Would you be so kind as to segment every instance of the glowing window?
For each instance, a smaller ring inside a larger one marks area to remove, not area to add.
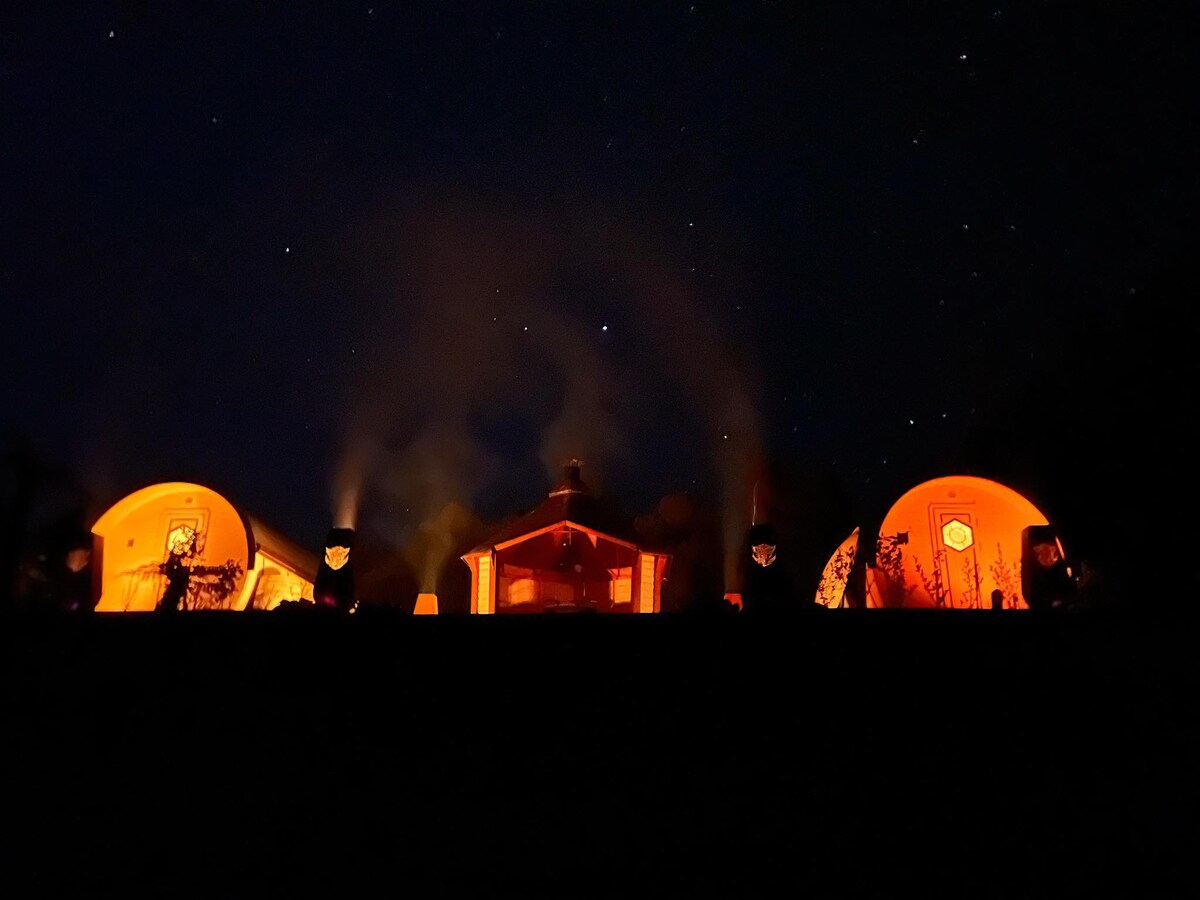
[[[958,519],[953,519],[943,525],[942,530],[943,540],[945,545],[957,551],[963,551],[973,545],[973,531],[971,527]]]
[[[533,578],[522,578],[513,581],[510,586],[508,595],[510,604],[519,605],[532,603],[537,600],[537,584]]]
[[[632,567],[609,568],[611,578],[610,587],[610,601],[614,604],[630,604],[632,599]]]

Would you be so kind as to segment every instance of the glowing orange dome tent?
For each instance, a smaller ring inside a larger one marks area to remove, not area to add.
[[[462,557],[472,573],[470,612],[476,614],[572,611],[653,613],[660,611],[662,585],[669,571],[670,555],[652,552],[623,537],[621,524],[580,479],[579,463],[574,461],[566,467],[564,479],[538,507]]]
[[[317,564],[314,557],[262,523],[239,512],[228,500],[209,488],[193,484],[174,482],[153,485],[126,496],[102,515],[93,527],[96,611],[154,611],[162,601],[175,602],[180,609],[272,609],[283,601],[310,598]]]
[[[1051,604],[1046,585],[1062,592],[1070,576],[1062,545],[1049,526],[1048,520],[1033,504],[1017,492],[994,481],[970,476],[949,476],[928,481],[907,491],[890,509],[882,523],[872,565],[866,568],[865,605],[874,608],[992,608],[996,602],[1006,609],[1029,609],[1031,597]],[[833,580],[828,584],[823,580],[821,590],[835,597],[841,569],[834,565],[837,553],[827,569]],[[856,533],[839,548],[839,554],[857,539]]]

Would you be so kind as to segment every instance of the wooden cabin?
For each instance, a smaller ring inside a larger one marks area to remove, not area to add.
[[[93,526],[93,593],[97,612],[152,611],[160,605],[170,577],[168,571],[183,572],[185,583],[180,609],[269,610],[286,600],[312,599],[317,558],[255,518],[246,516],[217,492],[200,485],[176,482],[153,485],[128,495],[105,512]]]
[[[473,614],[564,612],[655,613],[661,610],[662,585],[669,573],[670,556],[639,545],[610,508],[594,495],[581,478],[579,461],[573,461],[565,468],[563,480],[550,491],[546,500],[462,557],[472,575],[470,609]]]

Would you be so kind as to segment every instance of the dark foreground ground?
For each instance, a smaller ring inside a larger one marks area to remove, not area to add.
[[[927,896],[934,888],[964,897],[1183,893],[1195,870],[1197,623],[1176,618],[845,612],[778,621],[747,618],[425,618],[234,615],[3,621],[4,882],[34,892],[115,893],[134,886],[172,895],[343,895],[373,884],[385,894],[486,896],[537,888],[555,895],[742,896],[764,894]]]

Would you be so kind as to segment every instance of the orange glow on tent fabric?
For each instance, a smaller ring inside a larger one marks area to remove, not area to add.
[[[1028,527],[1048,525],[1046,517],[1021,494],[996,482],[971,476],[949,476],[928,481],[906,492],[892,507],[882,523],[874,566],[867,570],[867,606],[877,608],[919,608],[988,609],[993,590],[1000,590],[1006,609],[1028,609],[1021,581],[1023,531]]]
[[[853,532],[841,543],[825,565],[815,599],[817,604],[830,608],[846,608],[845,593],[850,574],[858,551],[859,537],[859,529],[855,528]]]
[[[153,485],[128,495],[105,512],[93,526],[93,557],[96,569],[95,610],[104,612],[149,611],[156,609],[166,587],[164,564],[171,553],[192,571],[185,608],[243,610],[249,608],[270,609],[284,600],[311,596],[316,560],[281,536],[238,511],[228,500],[209,488],[189,483],[172,482]]]
[[[724,595],[724,600],[739,611],[744,610],[744,600],[742,594],[731,592]]]

